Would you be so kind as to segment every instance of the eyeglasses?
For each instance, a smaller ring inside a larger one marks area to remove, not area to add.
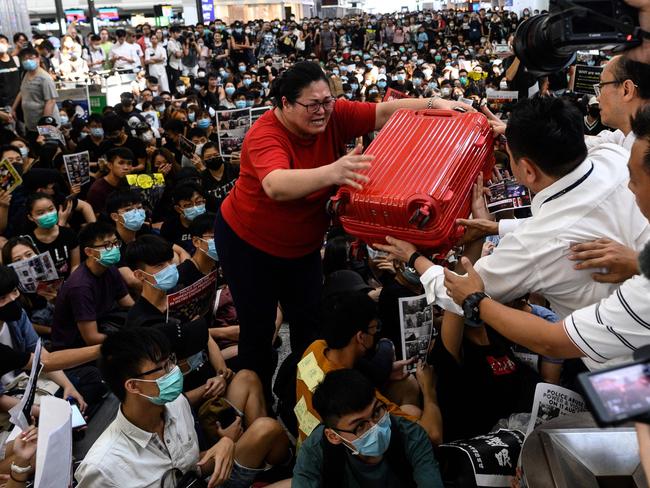
[[[308,104],[304,104],[295,100],[295,103],[306,108],[307,112],[313,114],[318,113],[321,107],[326,111],[332,110],[336,101],[335,99],[329,99],[323,102],[316,102]]]
[[[106,242],[102,244],[98,245],[90,246],[93,248],[102,248],[108,251],[109,251],[115,247],[121,248],[120,247],[122,246],[122,242],[120,240],[116,240],[111,242]]]
[[[170,373],[177,365],[177,360],[175,354],[172,353],[164,362],[162,365],[134,376],[133,378],[140,378],[143,376],[149,375],[157,372],[162,371],[166,374]]]
[[[180,209],[185,209],[190,208],[195,206],[204,205],[206,202],[206,200],[202,198],[199,199],[191,200],[189,204],[185,204],[181,205],[179,204]]]
[[[353,430],[345,430],[336,428],[332,429],[338,432],[343,432],[353,434],[358,437],[363,436],[372,426],[377,424],[384,416],[387,412],[387,407],[382,401],[377,401],[372,413],[370,419],[366,419],[359,422]]]
[[[601,94],[602,87],[603,87],[610,84],[620,84],[623,82],[619,80],[612,80],[614,81],[600,82],[598,83],[593,85],[594,90],[596,98],[597,96],[598,98]]]
[[[380,320],[376,320],[376,325],[374,329],[374,335],[378,334],[382,329],[382,323]],[[370,326],[366,331],[367,334],[371,334],[370,330],[371,328]]]

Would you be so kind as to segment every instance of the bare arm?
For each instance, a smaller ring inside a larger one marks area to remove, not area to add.
[[[218,327],[214,327],[209,329],[211,337],[215,340],[222,340],[222,339],[234,341],[238,341],[239,337],[240,329],[240,325],[232,325],[230,326]]]
[[[208,341],[208,351],[210,363],[215,371],[226,371],[227,367],[224,359],[219,347],[214,340],[210,334]]]
[[[514,79],[518,70],[520,63],[520,61],[516,56],[513,62],[510,67],[506,70],[505,76],[507,81],[510,82]]]
[[[100,344],[106,339],[106,335],[98,331],[98,326],[96,321],[81,321],[77,323],[82,338],[86,344],[90,346]]]
[[[50,352],[42,348],[41,357],[44,372],[53,371],[71,368],[96,360],[100,354],[100,345],[96,345],[86,347]],[[29,362],[24,369],[30,369],[33,358],[32,354]]]
[[[132,297],[127,293],[127,294],[118,300],[118,304],[122,307],[129,308],[133,306],[134,305],[134,301]]]

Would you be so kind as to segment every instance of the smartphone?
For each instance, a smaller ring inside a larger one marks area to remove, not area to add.
[[[644,360],[599,371],[583,373],[578,376],[578,381],[585,393],[585,397],[598,424],[602,426],[606,426],[618,424],[643,417],[650,418],[650,364]]]
[[[72,416],[71,420],[73,429],[86,426],[87,425],[86,421],[80,411],[78,406],[75,404],[71,404]]]

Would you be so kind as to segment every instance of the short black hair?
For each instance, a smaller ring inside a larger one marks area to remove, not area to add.
[[[121,157],[123,159],[135,162],[135,158],[133,152],[129,148],[123,147],[114,147],[106,153],[106,159],[108,163],[113,163],[117,157]]]
[[[203,129],[197,127],[196,127],[189,129],[186,136],[190,140],[195,137],[199,138],[203,137],[207,137],[207,130]]]
[[[370,323],[378,317],[377,307],[374,301],[364,292],[354,292],[347,294],[339,294],[324,298],[322,306],[322,335],[328,346],[334,349],[341,349],[348,345],[353,337],[360,331],[367,331]]]
[[[198,185],[192,182],[183,182],[175,187],[172,192],[172,200],[174,205],[178,204],[182,200],[190,200],[195,192],[203,196],[203,192],[202,188]]]
[[[117,212],[121,209],[131,205],[142,203],[142,198],[140,193],[138,190],[130,189],[126,189],[113,192],[106,198],[106,213],[109,217],[111,213]]]
[[[650,105],[645,105],[639,109],[631,121],[631,127],[633,132],[639,141],[642,139],[647,143],[649,148],[644,155],[644,168],[650,173]]]
[[[116,29],[115,33],[116,37],[120,38],[121,37],[126,37],[127,33],[126,30],[122,29]]]
[[[171,347],[167,338],[162,331],[155,327],[132,327],[134,328],[123,329],[107,337],[101,347],[101,356],[99,360],[99,366],[102,377],[112,392],[122,403],[126,397],[124,385],[125,381],[135,377],[140,373],[140,366],[144,361],[149,360],[156,364],[168,358],[171,353]]]
[[[626,80],[630,80],[635,84],[639,97],[645,100],[650,99],[650,65],[645,63],[633,60],[626,56],[620,56],[616,58],[613,73],[616,79],[622,82]]]
[[[369,379],[362,373],[355,369],[340,369],[326,374],[323,380],[317,387],[313,395],[313,405],[326,427],[334,428],[343,415],[361,412],[371,404],[375,397],[375,390]]]
[[[216,214],[206,212],[196,217],[191,223],[189,227],[189,232],[192,237],[202,237],[205,233],[214,229],[214,223],[216,218]]]
[[[181,120],[171,119],[166,121],[163,128],[165,132],[173,132],[177,134],[184,134],[185,126]]]
[[[286,98],[291,103],[295,103],[304,88],[316,81],[323,81],[329,85],[328,79],[317,62],[300,61],[279,75],[273,82],[270,93],[270,97],[274,100],[276,106],[282,109],[282,97]]]
[[[561,98],[540,97],[520,100],[514,108],[508,121],[506,133],[509,148],[515,158],[528,158],[534,163],[547,175],[558,178],[562,177],[574,170],[587,157],[587,148],[584,140],[583,123],[583,116],[579,109],[573,103]]]
[[[107,134],[115,132],[125,128],[125,123],[122,118],[115,114],[109,114],[104,117],[102,121],[102,125],[104,130]]]
[[[221,156],[221,152],[218,143],[209,140],[208,142],[203,145],[201,152],[201,157],[204,157],[206,150],[211,149],[216,149]]]
[[[172,260],[174,256],[173,245],[165,239],[157,235],[150,234],[140,236],[134,241],[130,242],[127,246],[125,254],[125,259],[128,265],[132,270],[141,269],[143,265],[154,266]]]
[[[110,223],[102,221],[89,223],[82,228],[78,235],[79,246],[82,253],[83,254],[84,249],[88,247],[93,247],[95,242],[101,238],[107,237],[116,233],[115,227]]]
[[[27,56],[39,56],[39,54],[33,46],[29,45],[28,45],[20,51],[18,55],[21,59],[26,57]]]

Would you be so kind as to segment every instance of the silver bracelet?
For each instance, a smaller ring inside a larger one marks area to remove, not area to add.
[[[24,474],[28,473],[32,470],[32,466],[30,465],[23,467],[19,466],[12,462],[11,467],[11,471],[16,474]]]
[[[429,100],[427,105],[427,109],[433,109],[433,104],[434,100],[438,99],[440,97],[436,96],[432,96]]]

